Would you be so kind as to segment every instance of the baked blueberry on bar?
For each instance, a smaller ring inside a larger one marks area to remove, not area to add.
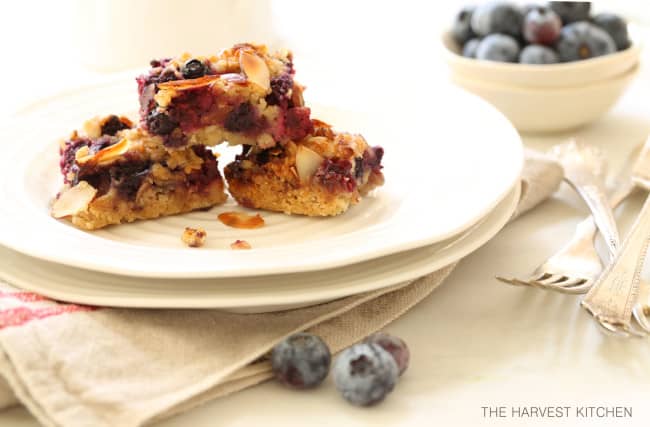
[[[162,137],[152,135],[140,128],[133,128],[131,121],[117,116],[111,116],[101,119],[94,119],[86,123],[83,134],[75,132],[60,146],[60,166],[64,179],[64,187],[57,196],[52,206],[52,215],[57,218],[67,218],[77,227],[89,230],[96,229],[112,224],[117,224],[181,213],[212,206],[224,202],[227,198],[215,155],[206,147],[198,145],[172,149],[164,146]]]
[[[329,125],[313,119],[314,131],[303,139],[266,149],[259,146],[244,146],[242,154],[225,167],[224,174],[228,183],[230,193],[242,206],[310,216],[331,216],[343,213],[352,205],[358,203],[360,198],[384,182],[381,161],[384,153],[382,147],[370,147],[362,136],[348,133],[336,132]]]
[[[304,88],[294,81],[294,71],[291,52],[285,51],[270,53],[265,45],[239,44],[212,57],[193,56],[186,54],[176,58],[153,60],[149,71],[137,78],[140,103],[141,126],[152,134],[161,136],[166,146],[175,147],[197,144],[211,146],[227,141],[231,144],[255,145],[264,149],[293,140],[300,140],[311,132],[310,109],[304,106],[302,94]]]

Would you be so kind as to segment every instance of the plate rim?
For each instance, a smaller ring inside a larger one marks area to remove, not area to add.
[[[448,244],[427,258],[426,266],[417,270],[407,269],[397,277],[393,274],[381,282],[365,280],[366,285],[352,289],[341,287],[326,290],[310,289],[306,294],[279,297],[270,291],[262,298],[257,295],[253,298],[261,298],[256,302],[250,300],[250,296],[231,297],[218,302],[218,296],[203,297],[194,297],[194,303],[188,303],[187,297],[171,296],[164,298],[164,303],[151,302],[151,296],[138,296],[136,300],[146,300],[146,304],[120,302],[115,298],[124,298],[118,296],[98,297],[112,302],[103,302],[93,297],[70,298],[69,292],[61,292],[18,278],[5,270],[0,271],[0,278],[14,286],[38,293],[54,299],[68,301],[79,304],[112,307],[154,309],[218,309],[240,313],[257,313],[298,308],[385,288],[396,287],[400,284],[413,280],[444,268],[469,255],[488,242],[506,226],[518,206],[521,193],[521,186],[518,182],[501,204],[508,202],[504,207],[498,206],[485,217],[475,229]],[[93,272],[58,264],[58,268],[80,270],[91,276]],[[19,257],[33,258],[28,255],[16,252]],[[480,231],[481,224],[489,227],[487,231]],[[299,273],[279,275],[280,276],[300,276]],[[230,280],[239,278],[223,278],[222,280]],[[412,250],[423,251],[425,247]],[[362,263],[354,268],[363,268]],[[121,275],[111,275],[119,279]],[[304,274],[317,274],[312,271]],[[295,281],[300,277],[293,277]],[[134,276],[135,280],[141,279]]]

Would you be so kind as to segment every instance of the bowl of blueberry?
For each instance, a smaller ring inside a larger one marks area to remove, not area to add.
[[[465,7],[458,12],[449,31],[445,32],[442,38],[445,56],[450,67],[452,82],[484,98],[505,114],[521,132],[551,132],[571,129],[590,123],[603,115],[614,105],[638,71],[641,46],[634,29],[621,17],[612,13],[593,13],[591,2],[566,2],[556,1],[522,6],[509,1],[490,1],[479,5]]]

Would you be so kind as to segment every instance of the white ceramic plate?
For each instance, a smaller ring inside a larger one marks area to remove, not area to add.
[[[489,214],[469,231],[458,237],[450,240],[344,267],[314,272],[253,277],[205,279],[163,279],[120,276],[90,271],[39,260],[0,246],[0,259],[4,260],[0,277],[15,286],[36,292],[55,299],[86,304],[128,307],[165,308],[215,308],[239,312],[263,312],[287,309],[314,304],[359,293],[391,286],[422,276],[448,265],[472,252],[490,239],[503,227],[514,211],[520,196],[520,186],[516,185],[506,198]]]
[[[0,131],[0,243],[31,256],[68,265],[110,273],[144,277],[186,278],[250,276],[311,271],[342,266],[438,242],[464,231],[493,209],[508,193],[519,177],[523,156],[520,138],[514,129],[500,113],[478,98],[455,89],[427,97],[427,104],[410,110],[396,104],[394,112],[365,113],[315,108],[315,116],[337,124],[339,128],[363,133],[372,145],[384,145],[386,185],[341,216],[323,219],[263,213],[267,226],[256,230],[230,229],[216,220],[217,214],[227,210],[243,210],[232,203],[207,211],[112,227],[94,232],[84,232],[49,216],[48,205],[62,182],[58,168],[57,138],[66,135],[91,115],[132,111],[136,102],[134,81],[119,80],[75,90],[36,103]],[[200,249],[185,248],[179,239],[185,226],[202,226],[208,233],[207,245]],[[249,251],[232,251],[228,245],[236,239],[246,239],[254,248]],[[235,149],[225,149],[223,166]]]

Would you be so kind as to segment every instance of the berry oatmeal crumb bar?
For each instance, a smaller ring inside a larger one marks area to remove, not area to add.
[[[350,206],[359,202],[360,198],[384,182],[381,163],[383,152],[382,147],[370,147],[361,135],[333,131],[330,126],[317,120],[313,120],[314,130],[310,135],[296,142],[288,142],[284,146],[266,149],[256,146],[244,146],[243,153],[237,156],[235,161],[226,166],[224,172],[231,194],[242,206],[310,216],[332,216],[345,212]]]
[[[141,125],[152,134],[161,136],[166,146],[175,147],[197,144],[211,146],[227,141],[231,144],[257,145],[262,148],[268,148],[294,140],[302,139],[311,132],[310,109],[304,106],[302,95],[303,87],[294,81],[294,71],[291,52],[285,51],[270,53],[265,45],[239,44],[212,57],[195,57],[185,54],[179,57],[151,61],[151,70],[137,78],[140,103]]]
[[[86,123],[83,134],[75,132],[60,146],[60,166],[65,185],[52,205],[52,215],[57,218],[68,218],[77,227],[90,230],[110,225],[175,214],[208,207],[224,202],[227,198],[215,155],[209,149],[199,145],[173,149],[164,146],[161,137],[151,135],[142,129],[134,128],[129,120],[115,115],[100,119],[94,119]]]

